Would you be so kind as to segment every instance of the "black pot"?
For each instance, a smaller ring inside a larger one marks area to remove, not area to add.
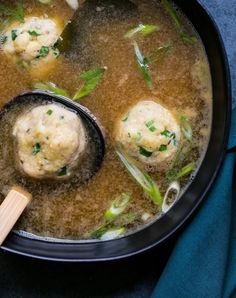
[[[133,234],[120,239],[104,242],[93,241],[89,242],[53,242],[36,239],[32,239],[12,233],[8,237],[2,247],[5,250],[32,257],[42,259],[72,262],[86,262],[112,260],[128,257],[145,251],[153,247],[160,245],[166,240],[175,234],[186,222],[193,214],[206,196],[218,173],[225,155],[230,126],[231,104],[231,92],[229,68],[225,51],[221,38],[216,25],[213,19],[197,0],[175,0],[176,4],[178,5],[191,21],[201,37],[205,46],[210,65],[213,84],[213,115],[212,130],[209,145],[205,157],[195,178],[182,197],[169,212],[156,222]]]

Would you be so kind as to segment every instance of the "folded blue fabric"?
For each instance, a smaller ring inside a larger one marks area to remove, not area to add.
[[[225,160],[217,180],[214,186],[200,210],[192,222],[186,229],[180,237],[177,243],[165,269],[153,293],[152,298],[202,298],[206,297],[211,298],[223,298],[236,297],[236,188],[233,192],[232,184],[235,161],[235,153],[228,153]],[[230,148],[236,144],[236,110],[234,110],[233,115],[229,145]]]

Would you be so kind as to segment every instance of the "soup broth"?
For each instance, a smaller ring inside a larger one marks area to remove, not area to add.
[[[1,107],[13,97],[23,92],[32,90],[32,85],[35,80],[52,82],[73,94],[84,84],[79,78],[82,72],[99,67],[107,67],[104,75],[94,91],[80,100],[81,104],[90,109],[99,120],[105,133],[106,153],[102,166],[96,175],[84,183],[69,183],[61,182],[56,185],[42,182],[26,181],[20,178],[14,166],[14,156],[11,141],[2,136],[0,149],[0,166],[1,170],[0,183],[1,201],[13,185],[25,186],[33,194],[33,200],[17,224],[16,230],[21,230],[41,236],[76,240],[91,238],[91,233],[105,224],[104,214],[116,197],[122,193],[129,193],[132,199],[125,212],[131,219],[126,220],[125,233],[132,232],[162,215],[160,207],[144,194],[142,189],[129,174],[115,152],[116,144],[114,134],[117,123],[134,105],[143,100],[150,100],[162,105],[172,113],[177,120],[182,114],[189,119],[193,134],[190,152],[186,158],[184,166],[194,162],[196,171],[204,155],[208,142],[211,124],[212,102],[211,80],[209,67],[203,44],[192,26],[181,12],[178,12],[180,22],[188,35],[195,36],[196,40],[192,43],[186,43],[180,38],[180,34],[160,1],[144,0],[134,0],[125,13],[111,1],[87,1],[81,6],[76,23],[79,28],[74,38],[70,39],[71,44],[65,52],[59,56],[53,66],[43,70],[31,71],[18,67],[0,50],[0,101]],[[26,0],[24,4],[25,15],[34,16],[46,15],[60,19],[61,23],[65,24],[72,18],[73,12],[64,1],[53,0],[51,6],[44,5],[36,1]],[[149,89],[141,74],[134,51],[134,39],[144,56],[164,46],[169,49],[150,66],[153,87]],[[166,177],[167,171],[171,168],[171,164],[167,164],[166,168],[150,169],[149,174],[156,182],[163,197],[170,183]],[[159,29],[147,35],[137,34],[133,40],[123,36],[129,31],[140,24],[155,24]],[[14,125],[15,116],[1,117],[0,130],[3,136],[6,131],[10,134],[9,125]],[[186,189],[195,173],[179,179],[182,192]],[[127,5],[127,1],[121,1],[121,5]],[[118,222],[119,227],[124,222]]]

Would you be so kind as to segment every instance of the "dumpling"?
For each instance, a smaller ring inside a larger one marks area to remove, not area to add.
[[[51,19],[43,17],[28,17],[30,18],[25,18],[25,22],[21,24],[18,22],[14,22],[2,35],[2,49],[5,54],[10,57],[18,63],[22,63],[26,65],[38,65],[42,60],[47,62],[54,59],[58,57],[60,51],[54,46],[58,39],[63,29],[56,20]]]
[[[35,107],[24,114],[16,121],[13,130],[13,136],[15,137],[17,165],[24,174],[33,178],[41,179],[48,178],[60,179],[70,177],[78,163],[78,161],[82,156],[86,147],[86,133],[82,121],[76,113],[70,111],[59,105],[52,104]]]
[[[155,167],[171,161],[177,150],[181,135],[180,128],[173,115],[165,108],[161,105],[153,101],[141,101],[130,109],[122,118],[118,123],[115,134],[115,138],[118,143],[120,143],[127,153],[141,162],[145,165]]]

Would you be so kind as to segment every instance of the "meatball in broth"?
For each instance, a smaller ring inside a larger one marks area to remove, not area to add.
[[[21,62],[25,65],[38,66],[42,61],[47,62],[51,61],[59,56],[59,51],[54,46],[60,35],[62,31],[62,29],[58,22],[55,20],[43,17],[28,17],[30,18],[25,18],[25,22],[22,24],[15,22],[10,26],[4,34],[4,42],[2,46],[3,51],[6,55],[10,57],[18,63]]]
[[[50,104],[48,105],[38,106],[20,117],[16,122],[13,129],[13,134],[16,142],[16,158],[18,166],[24,174],[33,178],[40,179],[48,178],[59,179],[70,177],[78,163],[78,161],[82,156],[86,146],[86,133],[82,122],[78,115],[62,107],[55,104]]]
[[[121,144],[127,153],[138,160],[145,165],[154,167],[163,165],[163,164],[171,161],[177,150],[181,134],[179,126],[170,111],[153,101],[141,101],[129,110],[122,118],[119,122],[116,134],[116,141]]]

